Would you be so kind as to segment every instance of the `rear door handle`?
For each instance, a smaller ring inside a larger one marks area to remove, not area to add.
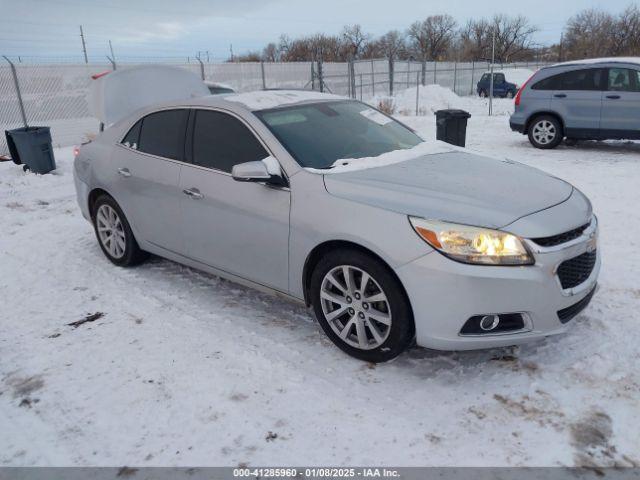
[[[565,94],[554,94],[554,97],[559,98],[565,98],[568,96]]]
[[[607,95],[606,98],[611,99],[620,99],[620,95]]]
[[[122,176],[126,178],[131,177],[131,173],[128,168],[119,168],[118,171],[118,173]]]
[[[184,188],[183,193],[188,196],[195,199],[201,199],[205,196],[196,188],[191,188],[189,189],[185,189]]]

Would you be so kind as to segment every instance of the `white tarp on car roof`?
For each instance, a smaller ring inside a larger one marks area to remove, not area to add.
[[[92,114],[106,125],[112,124],[139,109],[159,103],[210,95],[208,89],[199,76],[185,69],[171,66],[148,65],[143,66],[119,69],[99,77],[92,81],[89,103]]]

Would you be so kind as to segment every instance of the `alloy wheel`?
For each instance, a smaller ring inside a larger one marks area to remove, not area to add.
[[[113,258],[118,259],[123,258],[126,248],[126,238],[122,222],[116,210],[107,204],[102,204],[98,209],[96,213],[96,226],[100,241],[105,249]]]
[[[541,145],[547,145],[554,141],[558,133],[556,128],[554,124],[548,120],[541,120],[535,124],[533,128],[532,135],[535,141]]]
[[[367,272],[357,267],[349,265],[340,265],[329,271],[324,277],[321,284],[320,293],[321,305],[324,316],[331,329],[347,344],[362,350],[370,350],[378,347],[384,343],[390,333],[392,320],[391,307],[387,296],[377,281]]]

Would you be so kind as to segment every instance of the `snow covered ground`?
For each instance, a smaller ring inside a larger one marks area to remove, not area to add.
[[[350,465],[640,465],[640,432],[636,426],[640,409],[640,281],[640,209],[640,144],[620,142],[592,143],[546,151],[532,149],[525,137],[508,131],[509,101],[495,101],[496,117],[486,117],[486,99],[458,99],[471,113],[467,147],[487,154],[521,161],[569,180],[591,198],[601,226],[600,247],[604,253],[601,288],[589,308],[575,320],[568,334],[523,347],[460,353],[436,352],[416,348],[387,365],[368,365],[345,356],[325,338],[307,310],[156,257],[136,269],[116,268],[101,254],[90,226],[77,209],[72,181],[72,149],[56,150],[59,169],[53,175],[33,176],[10,163],[0,164],[0,465]],[[431,139],[435,134],[434,116],[401,118]],[[97,313],[98,318],[75,327],[68,324]]]

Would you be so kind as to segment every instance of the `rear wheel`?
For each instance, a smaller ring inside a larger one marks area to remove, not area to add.
[[[479,97],[484,98],[486,98],[488,96],[486,91],[484,90],[480,90],[479,93]]]
[[[119,266],[129,266],[137,264],[145,260],[149,255],[140,249],[136,241],[131,228],[123,212],[115,200],[111,197],[107,195],[102,195],[95,202],[93,206],[93,224],[100,247],[107,258],[113,263]]]
[[[387,266],[377,259],[358,250],[343,250],[331,252],[320,260],[312,275],[310,290],[315,315],[327,336],[341,349],[355,358],[376,363],[391,360],[406,350],[414,337],[414,326],[412,313],[408,300],[400,283]]]
[[[515,95],[513,91],[509,90],[508,92],[507,90],[506,97],[510,99],[514,98]]]
[[[528,131],[528,137],[532,145],[537,148],[544,149],[551,149],[556,147],[563,139],[562,128],[560,123],[557,118],[549,115],[542,115],[531,121]]]

